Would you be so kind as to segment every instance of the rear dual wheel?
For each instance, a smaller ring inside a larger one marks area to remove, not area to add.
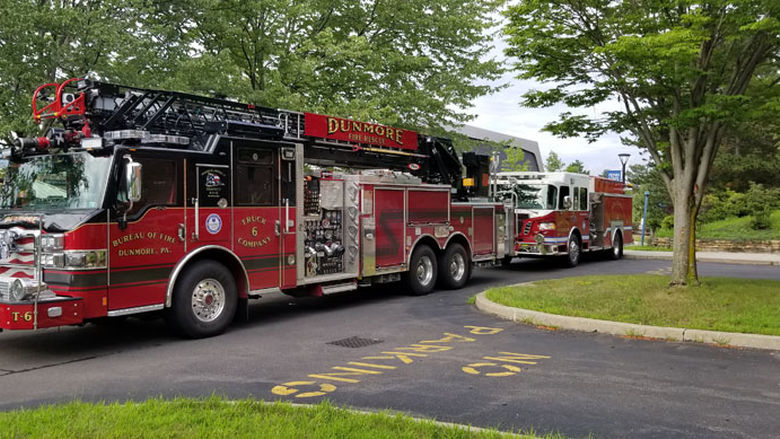
[[[470,271],[471,267],[468,255],[464,247],[458,243],[451,243],[440,257],[439,262],[439,280],[444,287],[448,289],[458,289],[464,286],[470,275]]]
[[[427,245],[420,245],[414,251],[410,259],[409,270],[405,273],[404,277],[412,295],[424,295],[430,293],[433,289],[436,283],[438,271],[437,257],[432,249]]]

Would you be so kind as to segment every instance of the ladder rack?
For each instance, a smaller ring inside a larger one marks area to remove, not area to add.
[[[139,88],[74,78],[59,84],[45,84],[36,90],[33,97],[34,121],[57,120],[62,122],[68,140],[96,137],[107,139],[115,145],[141,139],[160,147],[208,151],[215,137],[221,135],[258,139],[285,140],[304,144],[304,154],[308,162],[330,166],[369,168],[384,168],[409,172],[429,183],[459,185],[462,175],[462,166],[450,139],[421,135],[411,131],[343,119],[338,120],[365,126],[379,127],[383,132],[403,133],[412,139],[404,146],[357,142],[316,134],[307,129],[306,121],[325,116],[240,103],[231,100],[212,98],[177,92]],[[54,90],[53,102],[37,109],[48,90]]]

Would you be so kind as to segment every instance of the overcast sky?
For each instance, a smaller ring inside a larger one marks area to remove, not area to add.
[[[562,139],[542,130],[544,125],[557,119],[560,113],[567,111],[577,114],[597,115],[606,110],[619,109],[619,103],[615,102],[586,110],[580,109],[571,109],[563,105],[546,108],[525,108],[520,105],[521,96],[530,89],[543,89],[545,85],[531,81],[516,79],[514,73],[508,73],[495,84],[508,83],[509,87],[503,89],[495,94],[476,99],[470,112],[478,116],[469,125],[535,141],[539,144],[542,156],[541,160],[545,161],[550,151],[555,151],[566,164],[576,160],[581,160],[592,174],[599,174],[605,169],[620,169],[621,165],[617,154],[626,152],[631,154],[628,165],[642,162],[638,149],[622,145],[618,135],[614,133],[607,134],[592,144],[583,138],[570,138]],[[496,47],[490,54],[501,60],[506,60],[502,50],[507,44],[503,41],[496,41]]]

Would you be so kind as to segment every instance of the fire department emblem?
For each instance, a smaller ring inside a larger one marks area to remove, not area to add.
[[[210,172],[206,175],[206,179],[205,183],[206,187],[217,187],[225,185],[222,182],[220,175],[217,174],[212,172]]]
[[[222,227],[222,220],[218,214],[212,213],[206,219],[206,228],[209,233],[214,234],[218,234]]]

